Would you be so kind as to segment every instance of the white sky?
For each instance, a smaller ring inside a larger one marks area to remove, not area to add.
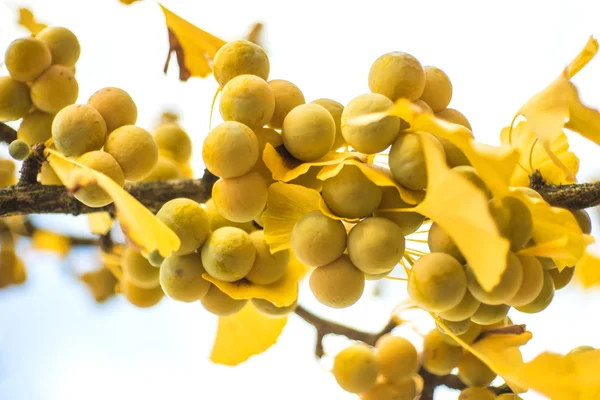
[[[323,1],[281,2],[260,0],[207,2],[165,0],[165,5],[202,28],[228,41],[243,36],[255,21],[265,22],[265,44],[271,60],[271,77],[291,80],[303,90],[308,101],[327,96],[344,103],[368,90],[367,75],[371,62],[383,53],[396,50],[410,52],[425,65],[435,65],[447,71],[455,88],[451,106],[468,115],[478,140],[498,144],[498,134],[524,102],[553,79],[585,43],[590,34],[600,37],[600,1],[505,1],[497,3],[474,1]],[[216,367],[207,361],[217,322],[197,305],[181,304],[166,300],[154,309],[141,311],[119,300],[97,307],[86,290],[70,277],[66,263],[45,254],[28,254],[29,285],[0,292],[0,399],[17,399],[165,399],[354,399],[338,388],[332,376],[316,363],[313,356],[314,330],[298,318],[292,317],[277,346],[237,368]],[[16,26],[16,7],[29,5],[40,20],[72,29],[80,38],[83,53],[77,67],[81,103],[103,86],[117,86],[127,90],[138,104],[140,125],[150,129],[165,107],[178,110],[195,146],[194,167],[201,172],[201,143],[207,132],[209,108],[216,85],[212,78],[179,83],[176,67],[166,76],[161,72],[169,45],[160,7],[149,0],[125,8],[115,0],[14,0],[0,5],[0,50],[26,32]],[[530,317],[511,311],[514,322],[526,323],[535,336],[524,353],[528,359],[544,350],[565,352],[581,343],[600,347],[600,337],[589,311],[600,307],[598,292],[580,292],[568,288],[560,293],[547,311]],[[300,298],[306,306],[336,320],[374,330],[384,324],[395,301],[405,298],[402,282],[384,282],[383,297],[375,299],[368,295],[355,306],[338,312],[317,305],[305,287]],[[599,177],[598,148],[581,138],[571,137],[571,146],[581,159],[581,181]],[[596,59],[576,79],[586,102],[600,107],[600,63]],[[91,255],[77,252],[67,262],[78,268],[93,268],[97,260]],[[328,340],[327,350],[334,353],[346,344],[341,340]],[[440,390],[437,399],[454,399],[458,394]]]

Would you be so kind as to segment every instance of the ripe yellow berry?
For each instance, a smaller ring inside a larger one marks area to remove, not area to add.
[[[251,282],[256,284],[265,285],[275,282],[283,277],[287,270],[290,258],[290,253],[288,249],[271,254],[269,246],[265,240],[263,230],[258,230],[251,233],[249,236],[256,250],[256,257],[252,268],[245,278]]]
[[[311,273],[309,281],[310,288],[316,299],[324,305],[334,308],[343,308],[351,306],[359,300],[364,290],[364,274],[357,268],[351,262],[347,255],[342,255],[341,257],[329,264],[317,268]]]
[[[430,228],[428,235],[428,246],[431,252],[439,252],[447,254],[455,258],[459,263],[463,264],[465,263],[465,259],[461,252],[449,236],[437,223],[433,223]]]
[[[6,52],[5,59],[5,65],[11,77],[17,81],[26,82],[32,81],[38,78],[51,64],[51,54],[49,48],[43,42],[32,37],[27,37],[14,40],[9,46]]]
[[[259,128],[267,124],[272,118],[275,107],[275,99],[271,88],[266,81],[254,75],[239,75],[229,81],[223,88],[220,101],[220,112],[224,121],[236,121],[244,124],[251,128]]]
[[[212,192],[212,197],[219,213],[227,219],[236,222],[248,222],[254,220],[264,209],[266,204],[268,193],[266,184],[263,178],[256,172],[250,172],[245,175],[235,178],[225,179],[221,179],[214,184]]]
[[[25,142],[30,146],[34,144],[44,142],[52,136],[51,128],[54,115],[45,113],[35,109],[34,111],[26,115],[22,121],[17,132],[17,138]]]
[[[439,331],[445,335],[447,335],[446,329],[456,335],[461,335],[465,334],[468,330],[472,322],[468,318],[460,321],[450,321],[440,318],[440,322],[445,326],[445,329],[441,327],[439,323],[436,322],[436,327]]]
[[[141,180],[141,182],[167,181],[168,180],[184,179],[184,173],[181,167],[178,163],[171,159],[161,155],[160,154],[157,163],[148,176]]]
[[[279,318],[287,315],[294,311],[297,307],[297,302],[292,303],[291,305],[282,307],[278,307],[268,301],[263,299],[253,298],[251,301],[258,311],[270,317]]]
[[[26,116],[32,106],[32,101],[30,97],[30,92],[29,88],[25,83],[19,82],[8,76],[0,77],[0,121],[5,122],[17,120]]]
[[[455,145],[447,139],[439,137],[437,137],[438,141],[442,144],[446,156],[446,160],[449,167],[453,167],[466,165],[470,165],[470,163],[462,151]],[[455,109],[448,108],[434,114],[435,116],[448,122],[464,126],[471,131],[472,128],[465,116]]]
[[[448,76],[439,68],[431,66],[424,67],[425,79],[425,84],[423,92],[420,97],[420,100],[424,101],[431,109],[435,113],[444,110],[450,103],[452,96],[452,85]]]
[[[474,298],[472,294],[467,290],[463,298],[459,304],[452,308],[443,312],[437,313],[440,317],[446,320],[455,322],[462,321],[471,317],[477,310],[481,304],[478,300]]]
[[[313,161],[322,157],[330,151],[335,139],[335,121],[329,112],[323,107],[317,104],[309,104],[300,105],[291,110],[285,118],[283,124],[282,136],[283,142],[287,150],[296,158],[302,161]]]
[[[425,86],[425,75],[423,67],[417,59],[409,54],[401,52],[392,52],[380,56],[372,65],[369,73],[369,77],[368,81],[371,92],[381,94],[394,101],[400,98],[406,98],[411,101],[417,100],[423,93]]]
[[[226,226],[230,226],[239,228],[249,233],[252,229],[253,225],[252,221],[241,223],[234,222],[227,219],[221,215],[214,204],[214,201],[211,197],[205,204],[205,210],[209,217],[210,223],[210,227],[211,231],[215,231],[219,228]]]
[[[476,312],[472,315],[471,320],[476,323],[482,325],[488,325],[496,323],[501,321],[507,316],[510,306],[502,304],[496,305],[492,305],[481,303],[479,307]]]
[[[159,284],[159,269],[153,266],[137,251],[131,248],[127,248],[120,263],[123,270],[123,275],[126,281],[130,282],[137,287],[143,289],[151,289],[157,287]]]
[[[246,304],[248,300],[237,300],[232,298],[223,292],[217,287],[211,284],[209,289],[205,296],[200,299],[201,303],[206,310],[215,315],[220,316],[230,316],[240,311]]]
[[[332,372],[339,385],[345,390],[351,393],[362,393],[367,391],[374,387],[377,381],[378,369],[377,360],[373,349],[369,346],[363,343],[356,343],[339,352],[335,357]]]
[[[125,180],[122,169],[114,158],[108,153],[101,151],[91,151],[84,154],[78,158],[78,162],[106,175],[119,185],[123,187]],[[102,207],[113,202],[113,200],[109,194],[104,191],[101,187],[96,184],[90,184],[77,190],[74,195],[81,202],[90,207]]]
[[[501,235],[510,241],[512,251],[517,251],[523,248],[531,240],[533,229],[533,220],[531,212],[525,203],[515,197],[504,197],[502,200],[492,199],[489,203],[490,212],[495,221]]]
[[[572,280],[576,267],[566,267],[561,271],[559,272],[558,268],[553,269],[549,270],[551,276],[554,283],[555,290],[559,290],[567,286],[570,281]]]
[[[164,292],[170,297],[175,300],[185,302],[193,302],[201,299],[207,294],[211,284],[201,276],[205,273],[200,254],[194,253],[185,255],[172,255],[166,258],[162,263],[160,267],[160,284]]]
[[[422,363],[424,368],[432,374],[441,376],[449,374],[454,368],[458,366],[462,358],[462,348],[450,345],[444,339],[444,335],[436,329],[433,329],[425,336],[423,342]]]
[[[544,270],[541,264],[536,257],[530,256],[518,256],[518,257],[523,269],[523,279],[518,292],[506,303],[512,306],[523,306],[533,301],[540,293],[543,286]]]
[[[258,141],[255,134],[250,128],[243,124],[235,121],[227,121],[219,125],[209,132],[204,141],[202,155],[206,168],[213,174],[222,178],[233,178],[240,177],[248,173],[254,166],[258,158]]]
[[[104,146],[104,150],[109,153],[117,160],[123,171],[126,180],[134,182],[142,180],[151,173],[158,160],[158,148],[153,138],[145,129],[132,125],[125,125],[113,131],[107,138]]]
[[[379,382],[372,388],[366,392],[360,394],[360,400],[413,400],[417,395],[417,389],[415,381],[411,379],[398,383],[394,383],[383,381]]]
[[[226,44],[219,49],[214,58],[213,65],[213,73],[215,78],[222,88],[232,79],[237,76],[246,74],[255,75],[267,81],[270,70],[270,65],[268,57],[264,50],[259,46],[246,40],[236,40]]]
[[[57,64],[73,68],[80,56],[80,45],[78,40],[74,33],[67,29],[62,27],[48,27],[40,31],[35,38],[45,43],[49,48],[52,55],[52,64]]]
[[[137,107],[130,95],[125,91],[121,89],[112,87],[107,87],[96,92],[88,99],[88,104],[96,109],[102,116],[106,123],[108,134],[115,130],[115,129],[125,125],[134,125],[137,120]]]
[[[393,106],[393,102],[384,96],[376,93],[367,93],[356,97],[347,104],[342,113],[341,120],[342,135],[347,144],[362,153],[369,154],[374,154],[383,151],[393,143],[397,136],[400,126],[400,118],[393,116],[389,116],[384,118],[379,121],[366,125],[351,125],[347,122],[352,118],[371,113],[386,111]]]
[[[491,391],[486,388],[480,387],[471,387],[461,391],[459,395],[458,400],[495,400],[495,395]]]
[[[336,129],[335,134],[335,138],[334,143],[332,149],[336,150],[345,145],[346,143],[342,134],[341,127],[341,118],[344,107],[341,103],[330,99],[325,98],[321,98],[310,102],[313,104],[317,104],[322,106],[330,113],[334,120]]]
[[[40,110],[51,114],[55,114],[68,105],[74,104],[77,100],[79,92],[79,87],[71,68],[60,65],[52,65],[31,84],[31,100],[34,106]]]
[[[149,308],[159,303],[165,295],[160,285],[150,289],[139,288],[130,281],[125,280],[121,282],[121,289],[126,299],[133,305],[140,308]],[[157,270],[157,268],[151,267]]]
[[[430,135],[427,133],[401,133],[391,147],[389,157],[389,166],[393,177],[400,185],[413,190],[421,190],[426,188],[428,183],[428,179],[424,153],[421,141],[420,135]],[[443,150],[436,138],[435,142],[439,149]]]
[[[232,282],[244,278],[250,271],[254,263],[256,256],[256,250],[248,234],[239,228],[231,227],[224,227],[218,229],[211,233],[202,248],[201,253],[203,265],[208,274],[217,279],[227,282]]]
[[[463,355],[462,360],[458,366],[458,376],[460,380],[468,386],[474,386],[487,387],[496,378],[497,374],[493,371],[484,363],[471,353],[466,350]]]
[[[474,168],[470,166],[465,165],[463,166],[452,167],[452,171],[459,173],[462,177],[466,179],[481,191],[489,198],[491,197],[491,193],[489,189],[483,181],[477,172]]]
[[[411,208],[415,206],[404,202],[400,197],[397,189],[393,187],[382,187],[382,198],[377,210],[374,212],[374,216],[385,218],[393,222],[400,227],[403,236],[406,236],[417,231],[422,224],[425,218],[423,215],[415,212],[398,212],[378,211],[380,210],[402,208]]]
[[[183,255],[191,253],[195,251],[203,245],[209,235],[210,227],[209,217],[204,209],[200,204],[190,199],[184,198],[176,198],[165,203],[158,212],[156,216],[172,230],[180,238],[180,247],[173,253],[177,255]]]
[[[267,82],[273,91],[275,102],[275,107],[273,115],[269,124],[270,127],[276,129],[281,129],[285,118],[289,112],[297,106],[305,103],[305,99],[303,94],[297,86],[290,82],[285,80],[274,80]]]
[[[465,127],[470,130],[473,130],[468,120],[462,113],[455,109],[447,108],[442,110],[435,113],[435,116],[448,122],[464,126]]]
[[[417,351],[412,343],[404,338],[388,334],[383,336],[377,341],[376,346],[377,351],[376,355],[381,374],[389,381],[394,382],[402,382],[406,380],[411,380],[412,376],[417,373],[419,366]]]
[[[158,126],[154,132],[154,138],[161,154],[174,160],[179,163],[185,163],[190,160],[192,152],[192,144],[190,139],[186,132],[181,127],[175,123],[163,123]]]
[[[482,331],[482,326],[472,321],[468,327],[467,331],[459,335],[457,335],[460,340],[468,344],[471,344],[478,338]],[[438,329],[442,334],[442,338],[449,345],[457,347],[461,347],[461,345],[455,340],[444,332],[441,332],[439,325],[435,324],[438,328]]]
[[[303,264],[313,267],[320,267],[336,260],[341,256],[346,248],[347,240],[347,234],[344,226],[342,222],[328,217],[317,210],[306,214],[296,223],[292,231],[290,239],[291,248],[296,256]]]
[[[583,353],[588,351],[592,351],[597,350],[593,347],[585,345],[584,345],[583,346],[579,346],[574,348],[567,353],[570,354],[574,354]]]
[[[324,201],[331,211],[337,216],[347,218],[362,218],[370,216],[377,208],[381,202],[382,194],[382,189],[366,177],[358,167],[353,165],[348,165],[343,167],[337,175],[324,181],[322,195]]]
[[[96,150],[100,150],[103,146],[105,142],[106,132],[106,125],[100,114],[93,108],[89,106],[77,104],[68,106],[62,109],[55,117],[52,124],[52,135],[57,149],[67,157],[78,157],[85,153]]]
[[[518,293],[523,281],[523,267],[519,259],[513,252],[507,254],[506,268],[502,274],[498,283],[489,291],[482,288],[471,268],[466,268],[469,290],[478,301],[490,305],[498,305],[508,303]]]
[[[584,210],[577,210],[572,212],[581,229],[584,234],[591,234],[592,226],[591,218],[590,217],[588,213]]]

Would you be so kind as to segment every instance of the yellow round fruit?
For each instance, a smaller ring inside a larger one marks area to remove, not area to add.
[[[213,65],[213,73],[216,80],[222,88],[232,79],[243,74],[255,75],[267,81],[270,70],[270,65],[268,57],[264,50],[259,46],[247,40],[236,40],[223,45],[217,52],[214,58]]]
[[[206,272],[203,266],[200,254],[195,253],[184,255],[172,255],[166,258],[162,263],[160,267],[160,284],[164,292],[171,298],[178,301],[187,302],[193,302],[201,299],[207,294],[211,284],[201,276]]]
[[[476,312],[480,305],[480,302],[474,298],[472,294],[467,290],[463,298],[459,304],[452,308],[443,312],[438,313],[439,317],[440,317],[446,320],[455,322],[462,321],[469,318]]]
[[[101,151],[90,151],[80,156],[77,161],[82,164],[97,171],[102,173],[110,178],[120,186],[124,185],[125,179],[121,168],[115,159],[108,153]],[[97,184],[92,184],[79,188],[74,194],[75,198],[84,204],[90,207],[103,207],[113,202],[112,197],[107,193]]]
[[[271,88],[266,81],[254,75],[240,75],[233,78],[223,87],[220,100],[220,113],[224,121],[236,121],[244,124],[251,128],[260,128],[267,124],[272,118],[275,107],[275,99]]]
[[[380,56],[372,65],[369,73],[369,77],[368,81],[370,90],[374,93],[378,93],[383,95],[394,101],[400,98],[406,98],[412,102],[420,98],[425,88],[425,75],[423,67],[417,59],[409,54],[401,52],[392,52]]]
[[[140,308],[149,308],[159,303],[165,295],[162,289],[159,285],[150,289],[146,289],[138,287],[131,282],[126,280],[121,281],[121,289],[126,299],[133,305]],[[158,268],[150,267],[154,269],[158,271]]]
[[[575,210],[577,211],[572,211],[572,213],[581,229],[584,234],[591,234],[592,228],[592,224],[591,219],[588,213],[584,210]]]
[[[502,394],[495,397],[495,400],[522,400],[522,397],[519,396],[515,394],[509,393],[504,393],[506,394]]]
[[[401,133],[391,147],[389,155],[389,166],[393,177],[400,185],[413,190],[421,190],[426,188],[428,183],[428,179],[424,153],[421,141],[420,135],[430,135],[426,133]],[[439,149],[443,150],[436,138],[435,142]]]
[[[366,125],[353,125],[349,123],[349,119],[367,114],[386,111],[393,106],[393,102],[384,96],[376,93],[367,93],[356,97],[349,102],[343,110],[341,118],[341,128],[343,137],[347,144],[362,153],[369,154],[379,153],[389,147],[394,141],[398,135],[400,127],[400,118],[393,116],[388,116],[376,122]]]
[[[444,109],[436,112],[435,116],[448,122],[456,124],[461,125],[472,131],[472,128],[468,120],[462,113],[455,109],[449,108]]]
[[[566,354],[575,354],[587,352],[597,350],[593,347],[585,345],[582,346],[579,346],[571,350]]]
[[[466,350],[463,355],[462,360],[458,366],[458,376],[461,381],[468,386],[475,386],[486,387],[490,385],[492,381],[496,378],[497,374],[484,363],[471,353]]]
[[[80,56],[80,45],[78,40],[74,33],[67,29],[62,27],[57,27],[51,26],[44,29],[37,34],[36,38],[47,45],[52,55],[52,64],[57,64],[73,68]]]
[[[209,219],[211,232],[219,228],[226,226],[230,226],[239,228],[249,233],[252,229],[253,225],[252,221],[241,223],[234,222],[227,219],[221,215],[214,204],[214,201],[211,197],[205,204],[205,211],[207,212]]]
[[[270,127],[274,129],[280,129],[283,127],[283,123],[288,113],[297,106],[305,103],[305,99],[303,94],[299,88],[291,82],[284,80],[273,80],[268,82],[273,92],[275,101],[275,107],[273,115],[269,124]]]
[[[558,268],[553,269],[549,270],[551,276],[554,283],[555,290],[559,290],[567,286],[572,279],[574,275],[575,269],[577,267],[566,267],[561,271],[559,272]]]
[[[223,179],[218,180],[214,185],[212,191],[212,198],[217,209],[222,216],[231,221],[238,222],[248,222],[254,220],[264,209],[266,205],[268,193],[266,184],[263,178],[256,172],[250,172],[245,175],[235,178]]]
[[[470,165],[470,163],[462,151],[455,145],[447,139],[439,137],[437,137],[444,149],[448,166],[452,168],[453,167],[465,165]],[[464,126],[471,131],[472,128],[465,116],[455,109],[448,108],[434,114],[435,116],[448,122]]]
[[[401,230],[395,223],[384,218],[378,217],[370,217],[364,219],[356,224],[349,232],[347,244],[349,257],[353,264],[363,272],[369,274],[377,274],[392,270],[400,261],[403,257],[405,248],[405,240]]]
[[[452,97],[452,85],[448,76],[439,68],[432,66],[426,66],[423,68],[425,76],[425,84],[424,89],[420,97],[420,100],[424,101],[431,109],[434,113],[442,111],[449,105]]]
[[[408,282],[408,292],[412,300],[420,307],[431,312],[443,312],[451,309],[455,307],[461,302],[465,295],[467,288],[467,277],[461,264],[452,257],[444,253],[431,253],[423,256],[414,263],[410,271]]]
[[[22,121],[17,132],[17,138],[25,142],[30,146],[34,144],[44,142],[52,136],[52,132],[51,128],[54,115],[45,113],[35,109],[34,111],[26,115]]]
[[[203,246],[201,251],[202,261],[205,269],[210,276],[225,282],[233,282],[243,278],[248,274],[254,263],[256,256],[256,250],[248,234],[239,228],[231,227],[222,227],[211,233]]]
[[[143,289],[151,289],[159,286],[159,276],[160,270],[157,268],[152,266],[144,256],[142,256],[140,252],[128,247],[125,252],[121,261],[121,265],[123,272],[123,276],[126,281],[130,282],[137,287]]]
[[[346,230],[342,222],[328,217],[323,214],[317,209],[304,215],[295,225],[291,233],[290,242],[291,248],[298,260],[307,266],[318,267],[328,264],[336,260],[342,255],[346,248],[347,242],[347,235]]]
[[[411,379],[414,374],[416,374],[419,368],[418,354],[416,349],[412,343],[404,338],[388,334],[381,337],[376,344],[376,356],[381,374],[390,382],[402,382]]]
[[[300,105],[296,107],[288,113],[284,120],[282,133],[282,137],[285,148],[296,158],[305,162],[317,160],[327,154],[332,148],[335,138],[335,121],[329,112],[323,107],[317,104],[309,104]]]
[[[338,353],[334,358],[334,362],[332,372],[338,384],[345,390],[351,393],[362,393],[367,391],[374,387],[376,383],[379,370],[375,353],[371,347],[363,343],[358,342],[349,346]]]
[[[414,380],[407,380],[400,383],[394,383],[383,381],[379,382],[372,388],[368,391],[360,394],[360,400],[413,400],[417,394],[417,388]]]
[[[79,92],[79,86],[71,69],[61,65],[52,65],[31,84],[31,101],[36,108],[47,113],[55,114],[65,107],[74,104],[77,100]]]
[[[461,391],[459,395],[458,400],[495,400],[495,395],[491,391],[486,388],[480,387],[471,387],[465,389]]]
[[[518,256],[520,262],[523,268],[523,278],[519,290],[507,303],[512,306],[523,306],[533,301],[540,293],[542,289],[544,276],[543,272],[544,270],[541,264],[536,257],[530,256]]]
[[[92,107],[85,105],[76,104],[65,107],[56,115],[52,123],[52,136],[57,149],[63,154],[68,157],[78,157],[85,153],[101,149],[105,143],[106,131],[106,125],[100,114]]]
[[[271,254],[269,246],[265,240],[263,230],[258,230],[251,233],[249,236],[256,250],[256,257],[252,268],[245,278],[253,283],[261,285],[267,285],[277,281],[283,277],[287,271],[290,258],[290,251],[286,249]]]
[[[246,304],[248,300],[237,300],[232,298],[228,295],[220,290],[217,286],[211,284],[209,289],[205,296],[201,298],[200,302],[205,309],[211,313],[218,316],[230,316],[240,311]]]
[[[184,255],[194,252],[202,246],[208,237],[210,230],[210,225],[209,216],[199,203],[187,198],[176,198],[165,203],[161,208],[156,215],[161,221],[179,237],[180,241],[180,247],[173,253],[177,255]]]
[[[30,146],[25,142],[18,139],[14,139],[9,145],[9,154],[13,159],[18,160],[24,160],[31,152]]]
[[[233,121],[228,121],[219,125],[209,132],[204,141],[202,155],[206,168],[213,174],[222,178],[234,178],[242,176],[248,173],[254,166],[258,158],[258,141],[253,131],[248,127],[241,123]]]
[[[186,132],[181,127],[175,123],[163,123],[158,126],[154,132],[154,138],[161,154],[174,160],[179,163],[186,163],[190,160],[192,152],[192,144],[190,139]]]
[[[113,87],[107,87],[96,92],[88,99],[88,104],[96,109],[102,116],[106,123],[107,131],[109,134],[116,129],[125,125],[134,125],[137,120],[137,106],[129,94],[125,91],[121,89]]]
[[[5,122],[17,120],[26,116],[32,106],[32,101],[30,97],[30,92],[29,88],[25,83],[19,82],[8,76],[0,77],[0,121]]]
[[[498,283],[489,291],[485,290],[480,284],[472,269],[467,266],[466,270],[469,290],[478,301],[490,305],[498,305],[505,304],[511,300],[519,291],[523,281],[524,269],[518,257],[510,251],[507,256],[506,268],[502,274]]]
[[[459,335],[457,335],[460,340],[468,344],[471,344],[478,338],[482,331],[482,326],[472,321],[468,327],[467,331]],[[452,346],[458,347],[462,347],[457,341],[448,335],[444,332],[442,332],[438,329],[442,334],[443,340],[448,344]],[[440,326],[436,324],[438,328]]]
[[[277,318],[286,316],[294,311],[297,307],[297,301],[294,301],[290,306],[277,307],[272,303],[268,301],[263,299],[254,298],[250,300],[255,307],[255,308],[263,314],[270,317]]]
[[[25,37],[13,41],[7,49],[5,56],[5,65],[11,77],[17,81],[26,82],[32,81],[36,79],[51,65],[52,57],[49,48],[43,42],[32,37]]]
[[[525,247],[531,239],[533,230],[533,220],[531,212],[525,203],[515,197],[505,197],[500,201],[494,199],[490,200],[489,205],[490,212],[496,224],[501,235],[509,240],[512,251],[517,251]]]
[[[445,335],[447,335],[447,331],[451,332],[455,335],[462,335],[466,333],[469,329],[471,322],[469,318],[459,321],[449,321],[442,318],[439,318],[441,324],[443,324],[445,328],[442,328],[440,324],[436,321],[436,327],[439,331]]]
[[[393,187],[382,187],[382,198],[377,210],[374,212],[374,216],[385,218],[393,222],[400,228],[404,237],[417,231],[422,224],[425,218],[423,215],[415,212],[397,212],[379,211],[379,210],[403,208],[411,208],[415,206],[405,202],[401,199],[397,189]]]
[[[321,98],[310,102],[313,104],[317,104],[323,106],[331,115],[334,120],[336,129],[334,143],[331,149],[335,150],[347,145],[343,137],[341,130],[341,117],[343,112],[344,106],[340,103],[336,101],[329,99],[325,98]]]
[[[433,223],[430,228],[427,241],[428,242],[428,246],[431,252],[439,252],[447,254],[455,258],[459,263],[464,264],[465,262],[465,258],[458,248],[449,236],[437,223]]]
[[[433,374],[441,376],[449,374],[454,368],[458,366],[462,358],[462,348],[450,345],[444,340],[444,335],[436,329],[433,329],[425,336],[423,341],[422,364],[424,369]]]
[[[175,161],[171,159],[161,155],[159,155],[157,163],[149,175],[144,178],[139,182],[147,182],[164,181],[171,180],[184,179],[184,173],[180,165]]]
[[[501,321],[507,316],[510,306],[503,304],[496,305],[492,305],[481,303],[480,306],[474,314],[472,315],[471,320],[476,323],[482,325],[488,325],[496,323]]]
[[[343,308],[351,306],[359,300],[364,290],[364,274],[352,264],[348,256],[344,254],[339,258],[331,263],[313,270],[310,276],[309,282],[310,288],[316,299],[324,305],[334,308]]]
[[[56,174],[52,168],[48,163],[43,163],[40,171],[39,180],[42,185],[64,185],[60,179]]]
[[[158,148],[156,143],[150,133],[144,129],[133,125],[126,125],[118,128],[108,135],[104,146],[104,150],[112,155],[117,161],[121,167],[125,176],[126,180],[134,182],[140,181],[150,174],[158,161]]]
[[[453,166],[452,171],[456,172],[466,179],[478,189],[485,194],[488,199],[491,198],[491,193],[489,189],[481,178],[477,172],[473,167],[466,165],[454,167]]]
[[[322,194],[323,199],[330,210],[337,216],[345,218],[362,218],[370,216],[377,208],[381,202],[382,194],[382,189],[366,177],[358,167],[354,165],[345,165],[337,175],[324,181],[323,185]]]

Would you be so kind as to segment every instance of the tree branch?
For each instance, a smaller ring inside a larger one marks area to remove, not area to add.
[[[596,182],[572,184],[558,185],[547,184],[541,174],[538,171],[530,176],[530,188],[536,190],[546,202],[553,206],[575,210],[579,210],[589,208],[600,205],[600,181]]]
[[[0,123],[0,142],[4,142],[8,144],[9,144],[16,139],[17,135],[17,134],[16,130],[15,130],[9,126],[3,123]]]

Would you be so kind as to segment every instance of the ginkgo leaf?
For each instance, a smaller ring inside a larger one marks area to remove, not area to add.
[[[93,295],[96,302],[101,303],[115,295],[115,288],[118,282],[118,281],[114,274],[107,268],[104,267],[97,270],[86,272],[78,278],[86,285]]]
[[[258,285],[246,280],[242,280],[234,282],[223,282],[216,279],[207,274],[203,274],[204,279],[208,280],[229,296],[237,300],[256,298],[264,299],[272,303],[278,307],[285,307],[294,303],[298,297],[298,282],[306,275],[308,268],[299,262],[295,257],[291,257],[286,273],[280,280],[268,285]]]
[[[262,23],[258,22],[254,24],[253,24],[247,36],[246,35],[246,40],[247,40],[256,44],[262,47],[261,40],[262,33],[264,26]]]
[[[567,248],[568,238],[564,237],[561,237],[549,242],[542,243],[521,249],[516,254],[521,255],[552,258],[567,258],[572,256],[569,253]]]
[[[597,246],[592,245],[587,247],[586,251],[582,258],[579,260],[575,269],[575,274],[578,280],[580,281],[584,288],[589,288],[600,284],[600,255],[599,257],[600,251]]]
[[[284,328],[289,317],[273,318],[269,317],[261,313],[253,306],[251,302],[248,302],[241,311],[231,316],[223,317],[219,318],[217,331],[215,340],[210,358],[213,363],[231,366],[235,366],[245,361],[252,356],[262,353],[276,343]]]
[[[114,222],[112,218],[109,213],[105,212],[99,212],[87,214],[88,222],[91,232],[96,235],[103,235],[107,234],[110,230]]]
[[[40,31],[47,27],[45,24],[38,22],[33,13],[29,9],[25,8],[19,8],[19,18],[18,23],[25,28],[30,31],[33,36],[37,35]]]
[[[75,161],[67,158],[55,150],[46,148],[45,152],[48,161],[65,186],[70,190],[77,189],[85,185],[96,184],[100,187],[113,199],[116,210],[115,214],[123,232],[131,245],[146,253],[158,250],[163,257],[167,257],[180,246],[180,241],[177,235],[137,200],[109,177]],[[79,167],[76,174],[71,173],[75,166]]]
[[[265,211],[262,215],[262,220],[264,228],[264,235],[265,241],[269,244],[271,253],[290,248],[290,236],[293,228],[297,221],[307,213],[319,209],[319,204],[321,200],[321,196],[317,191],[297,185],[276,182],[269,186],[268,191],[267,206]]]
[[[129,5],[130,5],[139,1],[142,1],[140,0],[119,0],[122,4]]]
[[[38,250],[46,250],[54,252],[64,258],[69,253],[71,245],[69,237],[50,231],[40,229],[36,229],[32,235],[32,247]]]
[[[217,52],[226,42],[206,32],[180,17],[161,5],[160,5],[165,17],[168,30],[170,51],[164,69],[165,73],[167,72],[172,52],[176,54],[180,72],[180,80],[185,81],[192,77],[205,77],[212,73],[212,61]]]

